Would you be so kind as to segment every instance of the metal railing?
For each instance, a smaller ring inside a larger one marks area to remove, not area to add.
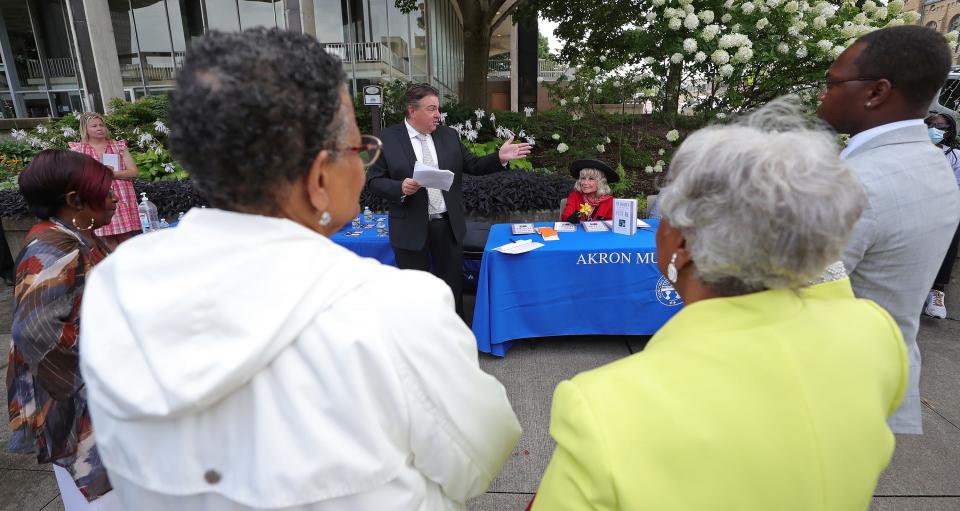
[[[68,57],[64,58],[50,58],[46,59],[46,64],[50,78],[71,77],[76,77],[76,72],[73,60]],[[27,59],[27,77],[30,79],[42,79],[43,75],[41,61],[37,59]]]
[[[549,59],[538,59],[538,77],[546,81],[555,81],[569,69],[566,65],[559,63]],[[510,79],[511,75],[511,61],[507,60],[490,60],[488,64],[488,79]]]
[[[382,42],[366,42],[364,43],[327,43],[323,46],[327,52],[340,58],[343,63],[385,63],[406,74],[409,69],[409,63],[407,59],[393,51],[388,45]]]

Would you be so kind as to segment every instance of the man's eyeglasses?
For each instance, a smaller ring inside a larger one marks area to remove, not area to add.
[[[877,81],[881,79],[877,78],[858,78],[839,80],[832,80],[828,78],[825,78],[820,81],[819,85],[819,89],[822,93],[826,91],[835,85],[843,83],[851,82],[870,81]]]
[[[331,152],[356,152],[364,164],[364,167],[368,167],[377,160],[381,152],[382,146],[382,141],[378,138],[372,135],[361,135],[361,144],[357,146],[349,146],[331,150]]]

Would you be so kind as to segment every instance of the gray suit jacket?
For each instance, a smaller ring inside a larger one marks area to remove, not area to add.
[[[922,308],[960,218],[960,195],[950,166],[942,152],[932,144],[923,126],[911,126],[890,131],[867,141],[848,155],[846,162],[861,182],[868,196],[869,205],[855,226],[843,255],[843,260],[857,296],[875,301],[893,316],[901,329],[910,360],[910,381],[903,403],[889,420],[890,428],[897,433],[922,433],[920,393],[920,354],[916,340]]]

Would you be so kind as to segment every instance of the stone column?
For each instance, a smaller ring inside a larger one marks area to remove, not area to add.
[[[68,0],[67,3],[79,58],[84,89],[87,96],[87,106],[99,112],[104,112],[111,100],[124,97],[122,76],[120,71],[118,54],[107,0]]]

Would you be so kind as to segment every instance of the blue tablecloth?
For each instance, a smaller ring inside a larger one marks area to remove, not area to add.
[[[539,235],[512,236],[510,224],[497,224],[492,227],[483,255],[472,328],[480,351],[503,357],[514,339],[537,337],[592,334],[609,335],[651,335],[681,308],[682,302],[669,282],[663,278],[656,265],[654,232],[640,230],[632,237],[611,232],[587,233],[580,226],[575,233],[559,233],[559,241],[544,241],[545,246],[521,255],[504,254],[492,249],[518,239],[542,240]],[[647,220],[655,229],[657,220]],[[536,223],[540,226],[553,223]]]
[[[367,228],[354,229],[350,223],[332,236],[331,240],[363,257],[369,257],[374,258],[384,264],[396,266],[396,260],[389,242],[389,236],[379,237],[375,226],[377,218],[387,218],[387,215],[374,215],[373,227]],[[346,233],[352,231],[361,231],[361,236],[347,236]],[[387,225],[389,230],[389,223],[387,219]]]

